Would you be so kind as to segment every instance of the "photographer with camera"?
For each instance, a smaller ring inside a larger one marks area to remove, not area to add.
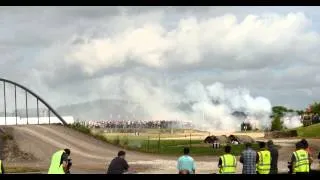
[[[54,153],[51,159],[51,163],[48,172],[48,174],[65,174],[70,173],[70,168],[72,164],[73,163],[69,164],[71,162],[71,158],[70,160],[69,157],[71,153],[70,149],[63,149],[65,150],[60,150]]]
[[[66,173],[67,174],[71,174],[70,171],[72,164],[72,159],[68,158],[67,168]]]

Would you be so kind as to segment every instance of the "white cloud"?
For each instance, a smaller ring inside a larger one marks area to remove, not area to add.
[[[288,64],[303,60],[313,62],[313,58],[309,59],[305,57],[308,52],[315,49],[319,44],[319,37],[317,33],[308,29],[311,23],[303,13],[291,13],[284,16],[274,14],[264,15],[249,15],[242,21],[237,20],[237,17],[233,15],[227,15],[203,19],[199,19],[195,17],[189,17],[180,20],[173,29],[169,29],[159,22],[147,23],[135,28],[128,28],[111,36],[107,35],[101,38],[93,39],[84,44],[73,45],[65,55],[65,60],[67,63],[81,65],[84,71],[90,75],[96,72],[110,68],[131,66],[135,64],[153,68],[206,68],[237,69],[251,69],[264,68],[281,64]]]
[[[320,17],[316,8],[301,8],[285,9],[260,7],[255,8],[237,7],[157,8],[104,8],[72,8],[62,9],[41,7],[29,10],[9,8],[0,11],[0,20],[5,25],[0,27],[0,47],[7,47],[0,69],[4,77],[20,82],[33,89],[54,105],[59,105],[74,101],[79,102],[93,99],[123,96],[138,99],[130,94],[137,88],[141,90],[141,99],[145,95],[147,99],[168,93],[166,100],[174,97],[190,98],[194,95],[184,95],[191,82],[200,82],[205,85],[198,85],[195,87],[208,87],[218,81],[224,84],[224,90],[237,87],[248,88],[255,96],[233,95],[232,101],[251,102],[246,104],[246,108],[256,111],[257,104],[269,104],[257,97],[264,96],[277,104],[289,104],[299,108],[318,98],[320,72],[318,68],[319,27],[316,22]],[[172,112],[172,108],[166,107],[159,98],[159,104],[152,102],[150,112],[163,108],[163,112]],[[208,98],[216,94],[194,93],[202,98]],[[169,78],[169,87],[164,87],[164,77]],[[213,91],[219,91],[223,88],[217,88]]]

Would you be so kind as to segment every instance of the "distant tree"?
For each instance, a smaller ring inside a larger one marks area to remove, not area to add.
[[[281,116],[277,115],[279,116],[274,116],[274,118],[271,125],[271,131],[279,131],[283,129],[283,122],[281,120]]]
[[[320,103],[316,102],[314,102],[314,103],[310,105],[311,111],[312,113],[316,113],[320,114]]]
[[[282,106],[275,106],[273,107],[272,108],[272,115],[271,115],[273,118],[277,116],[280,116],[281,117],[285,115],[286,112],[287,114],[288,110],[286,107]]]

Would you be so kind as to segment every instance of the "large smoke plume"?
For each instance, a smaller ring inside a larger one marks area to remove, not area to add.
[[[222,83],[218,82],[211,85],[205,86],[199,82],[194,82],[190,83],[185,87],[183,92],[178,92],[169,87],[156,86],[146,80],[138,80],[134,78],[127,78],[124,84],[123,91],[127,98],[134,102],[138,102],[144,113],[150,119],[158,120],[162,119],[173,120],[191,121],[198,129],[213,130],[239,130],[243,120],[231,115],[235,111],[240,111],[247,114],[247,121],[250,121],[255,127],[260,128],[268,127],[270,124],[271,105],[268,99],[261,97],[252,97],[248,90],[240,88],[226,89]],[[184,105],[189,108],[180,109],[181,105]]]

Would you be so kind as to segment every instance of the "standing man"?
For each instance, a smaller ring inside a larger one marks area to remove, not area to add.
[[[309,163],[310,163],[309,159],[309,155],[307,151],[306,151],[304,147],[305,147],[303,143],[301,141],[296,144],[296,151],[292,154],[291,158],[292,172],[295,174],[308,174],[310,171],[310,167]]]
[[[107,174],[123,174],[128,172],[129,168],[129,166],[126,160],[125,161],[125,157],[126,153],[123,151],[119,151],[118,154],[118,156],[113,159],[110,164],[107,171]]]
[[[308,153],[309,161],[310,171],[311,169],[311,165],[313,161],[312,155],[311,157],[312,152],[307,140],[306,139],[302,139],[301,142],[304,148]]]
[[[278,169],[277,165],[278,161],[278,150],[274,145],[273,141],[271,140],[270,139],[267,143],[268,149],[270,151],[271,155],[271,165],[270,174],[276,174],[278,173]]]
[[[246,143],[246,149],[242,152],[240,157],[240,161],[243,165],[242,174],[256,174],[256,163],[258,162],[257,153],[251,148],[252,144],[250,143]]]
[[[63,149],[65,150],[60,150],[56,152],[52,155],[51,162],[48,172],[48,174],[65,174],[69,171],[68,168],[68,159],[71,153],[70,149]]]
[[[264,142],[260,142],[259,145],[260,149],[258,153],[257,154],[258,156],[257,171],[258,174],[268,174],[270,173],[271,165],[271,155],[270,151],[266,149],[266,143]]]
[[[195,170],[196,168],[194,160],[189,154],[190,153],[190,149],[187,147],[185,147],[184,150],[184,155],[182,156],[178,159],[177,168],[179,172],[179,174],[195,174]]]
[[[237,161],[235,156],[231,154],[231,146],[227,145],[226,147],[225,145],[225,154],[219,158],[219,164],[218,162],[219,172],[221,174],[232,174],[236,173],[236,171]]]

